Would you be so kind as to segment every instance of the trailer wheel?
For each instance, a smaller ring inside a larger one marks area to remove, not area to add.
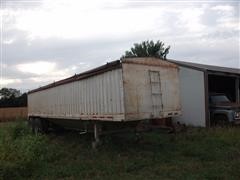
[[[27,123],[28,127],[31,128],[32,128],[32,124],[33,118],[31,117],[29,117]]]
[[[64,131],[65,130],[64,127],[61,126],[54,123],[51,123],[51,126],[56,133],[58,134],[62,134]]]
[[[34,134],[38,134],[42,132],[42,128],[41,119],[39,118],[33,118],[32,121],[32,131]]]
[[[31,129],[32,133],[34,133],[35,124],[35,120],[32,116],[31,118],[29,118],[28,124]]]
[[[41,131],[44,133],[48,133],[49,127],[49,121],[45,119],[41,119]]]
[[[31,118],[30,122],[32,130],[33,133],[36,134],[42,133],[46,133],[48,132],[49,122],[47,120],[39,118]]]

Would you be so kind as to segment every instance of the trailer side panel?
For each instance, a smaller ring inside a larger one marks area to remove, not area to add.
[[[83,79],[58,86],[43,90],[31,93],[28,96],[29,116],[36,116],[48,118],[52,118],[84,120],[93,120],[116,121],[122,121],[125,119],[124,112],[122,70],[121,68],[118,68],[96,75]]]

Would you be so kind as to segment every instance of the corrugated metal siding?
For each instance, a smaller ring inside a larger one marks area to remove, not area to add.
[[[174,118],[175,121],[178,121],[187,125],[206,127],[205,114],[205,104],[204,73],[200,71],[184,67],[180,67],[180,94],[182,109],[182,116]]]
[[[122,69],[116,69],[107,72],[78,81],[73,82],[48,89],[29,94],[28,101],[29,99],[29,115],[61,118],[65,117],[79,119],[114,120],[119,121],[124,119],[123,91],[122,73]]]
[[[179,74],[179,73],[178,69],[172,68],[163,68],[160,70],[161,74],[161,89],[163,96],[162,95],[163,109],[166,113],[167,112],[176,110],[177,111],[181,110],[180,93]]]
[[[123,69],[124,91],[125,101],[126,119],[131,120],[149,119],[154,118],[159,118],[172,117],[181,114],[181,108],[179,94],[179,81],[178,70],[177,66],[169,64],[160,60],[155,60],[154,62],[150,59],[149,64],[147,60],[143,62],[131,63],[123,63],[122,67]],[[158,72],[160,76],[160,87],[156,93],[156,87],[153,93],[153,84],[151,87],[150,76],[151,72]],[[153,94],[157,94],[158,93],[163,97],[156,98]],[[163,101],[156,104],[156,100]],[[159,106],[157,110],[155,106]]]
[[[55,86],[45,89],[39,89],[30,93],[28,97],[29,103],[29,116],[37,116],[57,118],[64,118],[90,120],[128,121],[158,118],[171,117],[180,114],[179,86],[178,67],[175,65],[168,62],[153,58],[133,58],[131,59],[123,60],[121,66],[117,69],[107,71],[81,80]],[[153,98],[156,88],[150,81],[150,71],[156,71],[159,77],[160,77],[157,88],[162,97]],[[159,100],[160,102],[155,102]]]

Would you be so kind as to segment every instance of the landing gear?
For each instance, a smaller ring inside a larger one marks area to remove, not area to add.
[[[100,135],[102,131],[102,127],[100,123],[99,122],[95,122],[93,126],[94,134],[94,141],[92,143],[92,148],[95,149],[98,147],[101,142],[100,141]]]

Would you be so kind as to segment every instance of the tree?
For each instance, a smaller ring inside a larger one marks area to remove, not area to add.
[[[169,52],[170,46],[166,47],[165,49],[164,44],[164,43],[158,40],[155,44],[154,41],[150,40],[152,41],[144,41],[140,43],[135,43],[133,47],[132,47],[130,51],[126,51],[125,53],[126,54],[122,56],[122,58],[133,57],[156,57],[162,59],[166,59],[166,57]]]
[[[21,92],[19,90],[10,88],[3,88],[1,89],[0,90],[0,107],[23,107],[27,106],[27,94],[25,93],[21,94]]]
[[[20,96],[21,94],[19,90],[11,88],[2,88],[0,91],[0,98],[3,99],[16,98]]]

